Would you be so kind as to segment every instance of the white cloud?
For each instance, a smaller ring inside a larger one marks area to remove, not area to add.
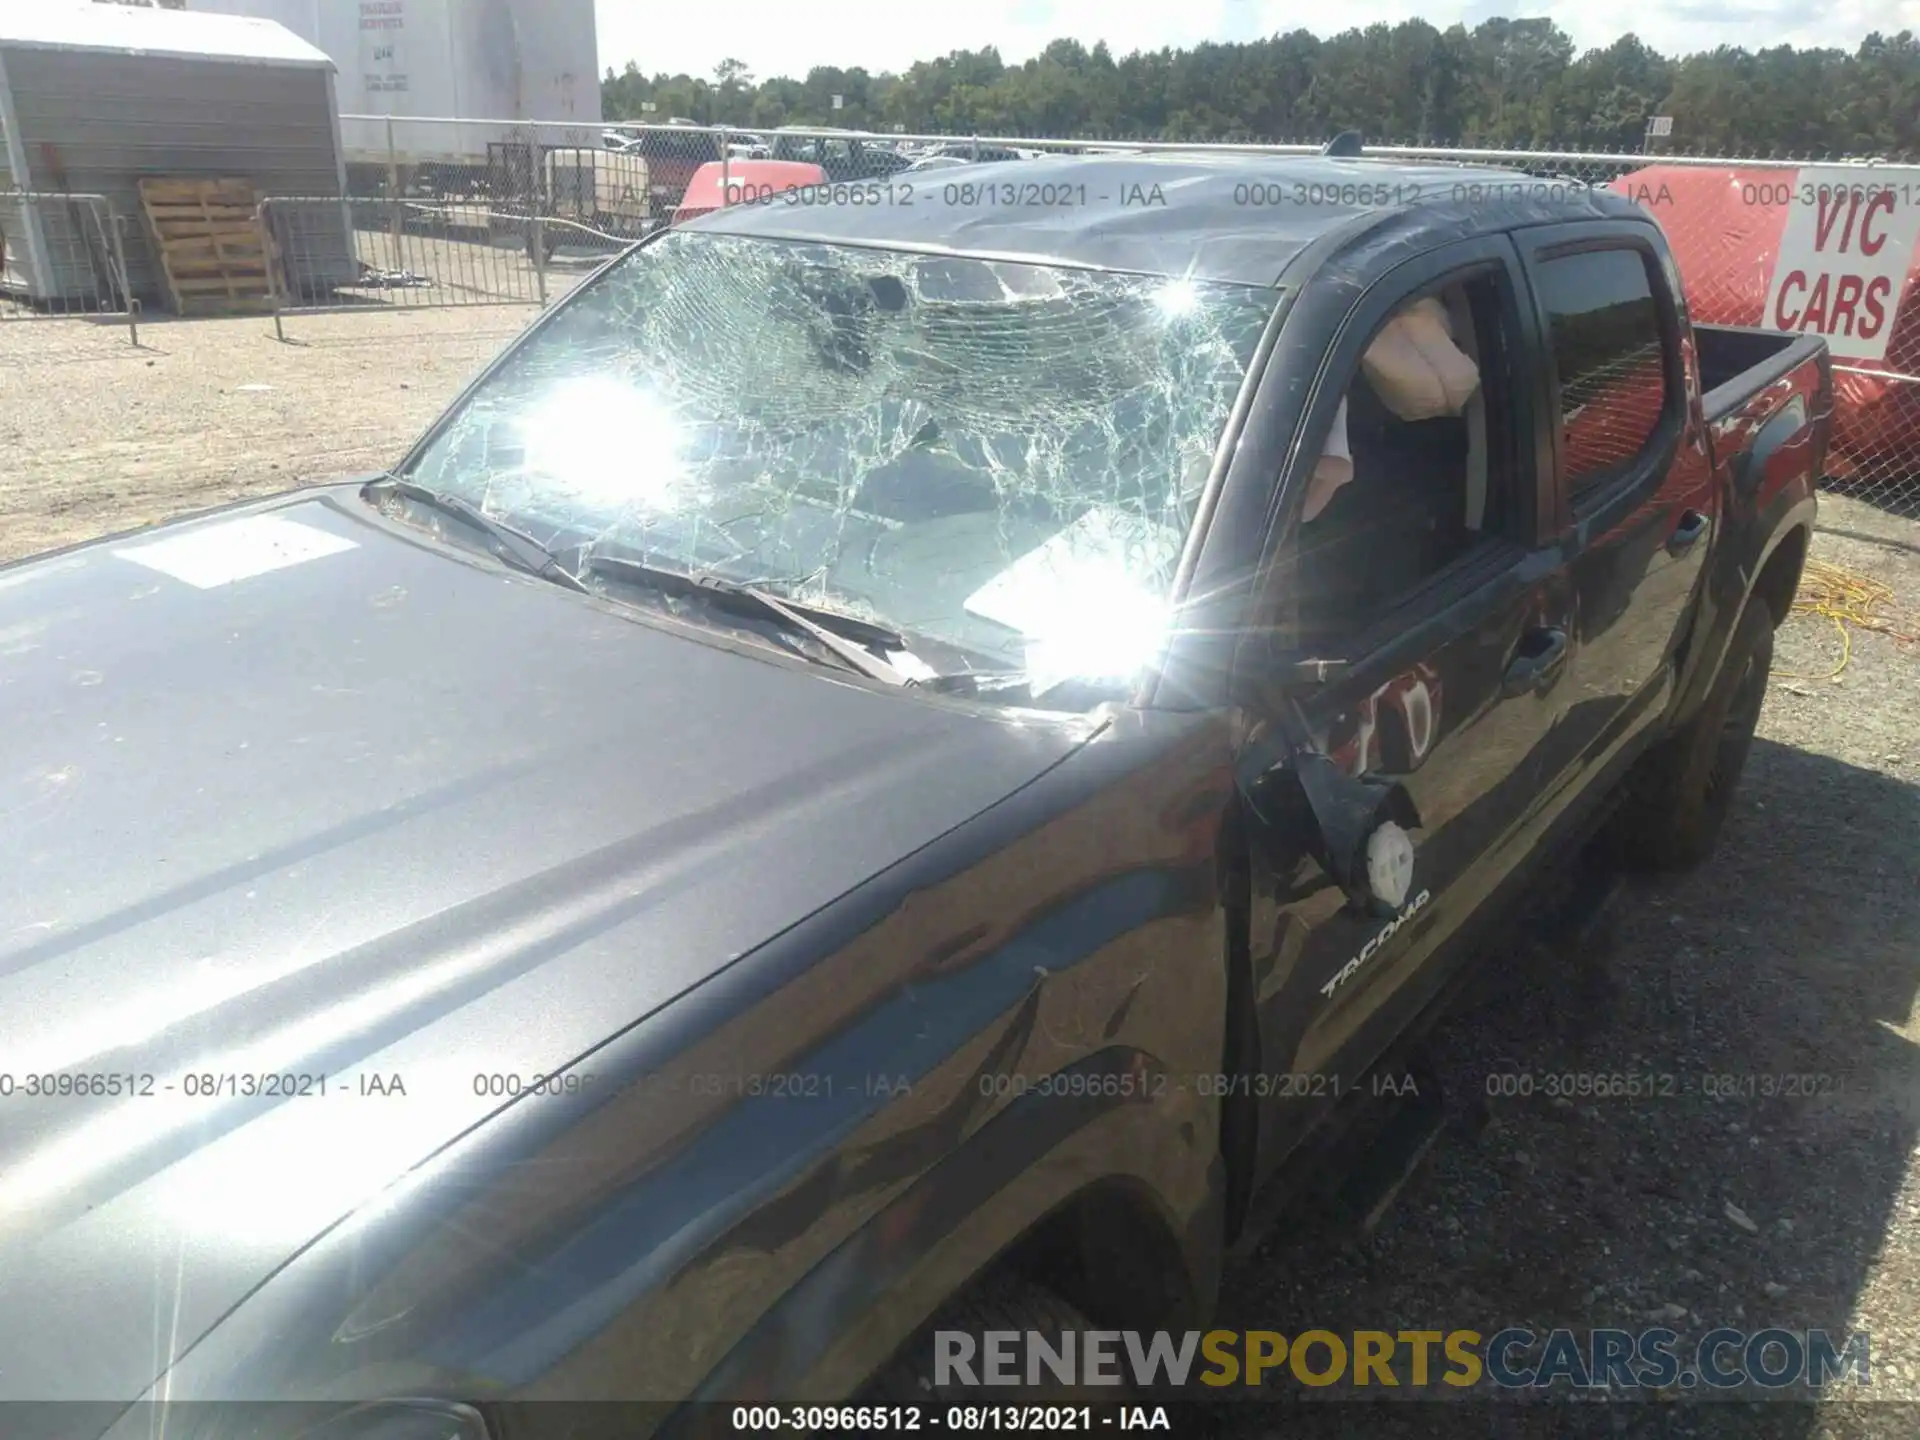
[[[724,57],[743,59],[757,77],[802,76],[814,65],[863,66],[873,72],[893,70],[952,51],[997,45],[1004,59],[1018,63],[1062,35],[1090,45],[1103,38],[1115,52],[1252,38],[1302,27],[1323,35],[1377,21],[1392,23],[1418,15],[1443,28],[1459,20],[1471,25],[1492,15],[1549,15],[1583,48],[1605,45],[1629,29],[1662,53],[1681,54],[1729,43],[1754,48],[1777,44],[1851,48],[1870,31],[1920,30],[1920,0],[1829,0],[1817,6],[1794,0],[1621,0],[1605,5],[1557,0],[1544,6],[1508,0],[1448,0],[1447,4],[1419,6],[1387,0],[1349,0],[1335,8],[1283,0],[944,0],[918,5],[897,0],[842,0],[803,6],[791,0],[726,0],[709,12],[674,11],[646,0],[596,0],[600,64],[618,70],[631,58],[646,72],[708,74]]]

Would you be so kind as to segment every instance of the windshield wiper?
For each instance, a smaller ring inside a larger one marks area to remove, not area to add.
[[[1029,674],[1023,670],[963,670],[940,673],[920,682],[923,688],[939,693],[984,698],[997,694],[1029,689],[1031,682]]]
[[[865,637],[869,641],[905,651],[908,647],[903,638],[881,627],[856,618],[796,605],[757,587],[702,572],[684,571],[652,564],[621,555],[596,553],[589,547],[580,558],[581,574],[606,574],[659,589],[719,596],[746,605],[790,630],[798,630],[812,638],[851,669],[889,685],[906,686],[915,683],[910,677],[865,647],[863,643],[836,632],[814,615],[820,615]]]
[[[587,593],[589,587],[561,563],[556,555],[527,533],[486,513],[477,505],[452,493],[442,492],[400,476],[383,475],[363,486],[362,497],[396,495],[457,519],[487,535],[493,553],[521,569],[577,592]]]

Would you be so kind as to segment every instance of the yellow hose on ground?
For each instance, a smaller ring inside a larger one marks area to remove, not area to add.
[[[1841,647],[1839,661],[1833,670],[1824,676],[1775,672],[1785,678],[1834,680],[1844,672],[1852,658],[1852,632],[1856,629],[1885,633],[1898,642],[1909,644],[1920,642],[1920,636],[1897,627],[1885,610],[1893,603],[1893,591],[1887,585],[1828,562],[1810,559],[1806,564],[1792,610],[1828,619],[1839,633]]]

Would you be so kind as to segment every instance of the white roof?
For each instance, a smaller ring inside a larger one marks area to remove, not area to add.
[[[79,0],[31,0],[21,5],[0,0],[0,49],[29,48],[93,51],[267,64],[332,68],[332,62],[324,53],[273,20]]]

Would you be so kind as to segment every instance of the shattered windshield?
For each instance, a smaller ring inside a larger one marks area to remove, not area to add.
[[[1171,578],[1219,439],[1276,294],[1267,289],[677,231],[615,263],[530,336],[417,453],[407,476],[506,518],[554,550],[590,543],[648,564],[707,573],[885,626],[910,640],[922,668],[1022,672],[1039,698],[1069,680],[1131,682],[1165,636]]]

